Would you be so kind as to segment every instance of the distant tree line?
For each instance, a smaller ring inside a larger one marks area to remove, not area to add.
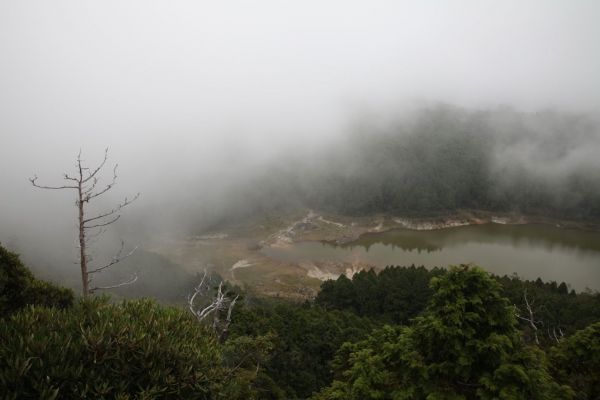
[[[373,270],[364,270],[357,273],[350,279],[342,274],[338,279],[324,282],[314,302],[326,309],[347,310],[359,315],[393,324],[406,324],[425,309],[434,292],[429,283],[431,279],[446,274],[447,270],[443,268],[407,267],[390,266],[377,273]],[[502,295],[516,308],[515,313],[526,314],[525,296],[527,296],[542,343],[550,345],[556,342],[554,335],[568,335],[593,323],[600,320],[600,295],[594,293],[569,291],[565,282],[544,282],[539,278],[534,281],[524,280],[516,276],[492,276],[501,286]],[[532,333],[530,322],[519,320],[520,327],[528,338]]]
[[[325,171],[316,171],[303,182],[304,199],[310,206],[348,214],[366,214],[380,212],[408,214],[435,214],[461,209],[479,209],[497,211],[512,211],[580,219],[589,218],[600,218],[600,165],[587,155],[585,147],[600,148],[600,127],[590,118],[553,112],[526,114],[509,110],[471,111],[445,106],[422,110],[408,123],[382,129],[366,126],[358,129],[346,145],[331,151],[331,162]]]

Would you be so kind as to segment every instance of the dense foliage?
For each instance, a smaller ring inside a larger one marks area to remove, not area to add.
[[[433,293],[429,283],[432,278],[445,274],[446,269],[436,268],[429,270],[423,267],[387,267],[377,274],[373,271],[362,271],[354,275],[351,280],[342,275],[337,279],[324,282],[315,300],[317,304],[329,309],[350,310],[360,315],[395,324],[404,324],[424,310]],[[541,279],[534,281],[523,280],[515,276],[493,277],[501,283],[502,293],[516,308],[519,314],[528,317],[525,301],[526,296],[534,314],[534,319],[538,328],[538,335],[542,344],[549,345],[556,343],[556,337],[570,334],[600,320],[600,295],[591,293],[581,293],[569,292],[565,283],[548,282],[544,283]],[[527,341],[533,341],[533,333],[529,322],[520,319],[519,323],[526,336]]]
[[[460,209],[481,209],[499,211],[516,211],[529,214],[542,214],[575,218],[600,218],[600,186],[595,178],[600,172],[597,164],[590,164],[582,155],[578,164],[564,164],[560,174],[555,172],[556,166],[586,143],[598,143],[600,128],[593,120],[577,115],[568,115],[551,112],[528,114],[505,109],[486,111],[470,111],[448,106],[438,106],[421,110],[411,118],[384,128],[366,124],[358,128],[345,147],[340,145],[329,158],[338,165],[327,172],[319,171],[306,184],[311,196],[307,200],[311,206],[343,213],[369,214],[374,212],[431,214]]]
[[[571,385],[576,393],[576,399],[581,400],[588,400],[597,399],[600,394],[600,321],[584,329],[577,332],[563,341],[550,352],[554,372],[560,382]]]
[[[50,283],[36,279],[30,271],[23,265],[18,255],[6,249],[0,245],[0,317],[8,315],[28,305],[55,306],[61,308],[70,306],[73,302],[74,296],[71,290],[59,287]]]
[[[477,267],[467,266],[428,270],[422,267],[389,267],[378,273],[362,270],[350,279],[342,275],[337,280],[324,282],[316,301],[299,304],[241,296],[234,311],[228,337],[216,334],[208,323],[200,323],[185,310],[142,300],[109,303],[107,298],[95,298],[74,302],[72,293],[35,280],[14,254],[1,248],[3,321],[0,325],[0,398],[76,399],[81,398],[116,399],[300,399],[304,398],[327,399],[597,399],[600,395],[600,298],[599,294],[569,292],[565,283],[520,280],[516,277],[493,277]],[[535,315],[535,330],[517,315],[527,315],[527,303]],[[533,339],[537,332],[540,346]]]
[[[253,374],[245,373],[239,358],[243,354],[229,355],[229,360],[224,360],[224,350],[211,333],[183,310],[162,306],[148,300],[132,301],[109,305],[104,298],[78,301],[71,309],[30,307],[12,316],[8,323],[0,325],[0,397],[4,399],[36,398],[43,399],[79,399],[83,398],[108,399],[175,399],[256,398],[251,389]],[[252,340],[253,353],[262,346],[258,341]],[[226,361],[238,367],[227,366]]]
[[[544,353],[523,343],[511,305],[502,295],[500,284],[478,268],[463,266],[453,268],[445,275],[432,279],[433,294],[424,313],[415,319],[410,327],[385,327],[358,344],[345,346],[339,356],[340,378],[314,398],[320,399],[528,399],[553,399],[570,398],[571,388],[557,384],[550,375]]]
[[[442,274],[444,270],[439,268],[429,270],[423,267],[388,267],[376,274],[374,270],[362,271],[355,274],[351,280],[342,274],[336,281],[330,280],[323,283],[315,301],[319,304],[329,309],[351,310],[359,315],[382,319],[387,322],[400,324],[406,323],[421,312],[429,300],[433,292],[429,285],[431,278]]]
[[[232,337],[243,336],[274,335],[272,352],[268,361],[263,364],[264,373],[276,382],[284,399],[305,398],[330,382],[332,378],[330,363],[339,347],[345,342],[358,340],[366,336],[375,325],[368,319],[359,317],[349,311],[329,311],[307,304],[301,306],[284,302],[263,300],[251,307],[241,307],[235,314],[231,333]]]

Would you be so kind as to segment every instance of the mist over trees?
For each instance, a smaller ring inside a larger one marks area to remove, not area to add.
[[[525,112],[510,108],[470,109],[444,104],[429,104],[382,115],[358,112],[343,134],[325,139],[317,146],[294,146],[273,152],[272,156],[259,161],[250,161],[235,145],[222,153],[223,162],[202,170],[184,169],[173,171],[179,186],[164,184],[158,175],[156,185],[140,187],[148,195],[128,212],[127,224],[120,225],[114,233],[107,233],[105,247],[98,247],[98,253],[110,255],[121,239],[144,246],[150,239],[220,230],[229,224],[252,223],[266,214],[308,207],[324,212],[352,215],[388,214],[406,216],[444,216],[459,210],[486,210],[492,212],[508,212],[594,222],[600,221],[600,171],[600,123],[597,116],[556,111]],[[46,213],[35,226],[7,215],[8,220],[0,226],[0,238],[12,249],[22,253],[32,268],[44,278],[65,281],[70,278],[71,263],[75,258],[73,228],[62,223],[72,215],[67,214],[59,221]],[[65,204],[47,195],[44,201],[61,215]],[[116,272],[107,275],[106,285],[128,279],[129,275]],[[109,207],[120,199],[112,197],[99,206]],[[44,225],[53,226],[52,235],[42,229]],[[40,195],[27,188],[28,196]],[[137,271],[126,268],[130,274]]]
[[[126,4],[105,2],[88,4],[67,0],[62,7],[38,0],[31,3],[7,2],[0,7],[0,129],[2,140],[0,163],[0,241],[21,253],[39,273],[52,268],[55,275],[70,269],[75,255],[70,210],[62,211],[66,193],[42,201],[24,180],[36,169],[44,179],[46,172],[63,171],[67,160],[81,147],[87,155],[110,145],[115,159],[128,163],[119,179],[123,186],[145,193],[114,237],[106,235],[106,248],[98,248],[99,255],[109,255],[119,235],[143,246],[150,237],[218,229],[220,224],[279,208],[310,207],[355,214],[374,212],[442,213],[460,207],[560,213],[574,219],[597,215],[598,123],[600,52],[593,39],[599,36],[598,2],[507,1],[490,3],[467,2],[459,7],[450,3],[363,1],[235,4],[183,1],[176,5],[130,0]],[[124,194],[118,188],[97,207],[111,206]],[[504,103],[520,111],[496,108]],[[457,106],[437,107],[436,100]],[[559,111],[534,113],[551,107]]]
[[[596,400],[600,399],[600,115],[600,0],[410,1],[374,0],[211,2],[30,0],[0,2],[0,399],[379,400]],[[99,180],[107,161],[106,146],[126,168]],[[144,196],[125,197],[133,188]]]
[[[387,122],[366,116],[357,120],[347,134],[316,151],[289,152],[274,159],[219,195],[219,201],[207,198],[208,204],[214,205],[211,221],[215,223],[277,209],[285,210],[296,207],[309,207],[331,212],[351,215],[377,213],[388,213],[404,215],[427,215],[442,214],[462,209],[471,209],[530,214],[576,219],[600,219],[600,162],[597,155],[600,150],[600,125],[597,117],[549,110],[540,112],[521,112],[508,107],[485,110],[474,110],[439,104],[399,114],[398,118],[390,117]]]

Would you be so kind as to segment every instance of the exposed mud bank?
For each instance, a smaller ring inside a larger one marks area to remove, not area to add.
[[[351,278],[358,271],[375,267],[364,261],[355,260],[282,260],[269,256],[269,249],[285,250],[301,242],[326,242],[336,244],[348,244],[368,235],[376,235],[399,229],[422,230],[438,230],[469,225],[494,224],[546,224],[561,228],[600,231],[600,225],[578,221],[569,221],[537,216],[525,216],[514,213],[494,213],[485,211],[465,210],[444,216],[430,217],[412,217],[396,215],[377,215],[357,217],[330,214],[307,210],[298,210],[294,212],[268,216],[239,227],[222,227],[220,231],[199,233],[191,236],[162,240],[149,249],[166,257],[193,273],[208,269],[218,272],[221,276],[258,294],[301,300],[315,296],[322,281],[336,278],[343,274]]]
[[[293,222],[284,228],[274,233],[259,243],[261,247],[266,246],[284,247],[292,243],[303,241],[320,241],[338,244],[346,244],[356,240],[364,234],[375,234],[397,229],[426,230],[444,229],[470,225],[491,224],[546,224],[562,228],[600,231],[600,224],[589,222],[563,220],[554,218],[537,216],[528,216],[512,213],[496,213],[473,210],[457,212],[446,216],[436,217],[424,217],[420,218],[389,215],[377,215],[368,217],[324,216],[311,210],[302,218]]]
[[[473,211],[463,211],[441,217],[431,218],[404,218],[396,217],[392,220],[399,225],[399,228],[419,230],[432,230],[449,228],[470,225],[476,225],[493,223],[494,224],[514,225],[525,224],[541,224],[554,226],[559,228],[600,231],[600,222],[567,220],[544,216],[525,215],[514,213],[495,213],[487,211],[471,210]]]
[[[439,230],[464,226],[490,224],[512,225],[531,224],[543,224],[566,229],[599,230],[597,225],[536,216],[527,216],[511,213],[504,214],[470,210],[458,212],[447,216],[423,218],[393,216],[389,215],[379,215],[368,217],[351,217],[336,215],[330,215],[324,216],[314,211],[308,211],[305,216],[292,222],[287,226],[274,233],[260,243],[260,247],[264,249],[284,249],[301,242],[324,242],[339,245],[350,244],[365,235],[377,235],[399,229],[424,231]],[[321,280],[336,279],[343,274],[350,278],[359,271],[377,267],[364,262],[333,261],[319,262],[305,260],[301,262],[287,262],[301,268],[307,277]],[[266,258],[270,258],[268,250],[262,253]]]

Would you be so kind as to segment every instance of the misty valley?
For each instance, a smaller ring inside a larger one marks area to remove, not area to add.
[[[94,208],[95,200],[113,189],[119,176],[116,165],[103,187],[100,176],[109,159],[108,148],[96,168],[79,152],[74,173],[64,173],[65,185],[48,186],[36,175],[29,179],[33,188],[75,193],[78,216],[78,268],[73,268],[61,241],[71,235],[58,229],[49,235],[40,229],[36,241],[25,224],[16,224],[0,250],[2,297],[0,380],[6,398],[102,398],[297,399],[332,400],[457,398],[462,399],[596,399],[599,392],[600,272],[600,188],[595,161],[587,158],[587,147],[600,144],[598,124],[591,118],[558,113],[529,114],[508,110],[478,112],[439,104],[419,111],[401,127],[394,125],[377,132],[367,126],[316,152],[278,157],[245,172],[230,185],[218,180],[205,181],[201,204],[194,196],[168,199],[157,212],[151,208],[131,213],[126,230],[121,221],[144,195],[133,194],[110,208]],[[521,149],[546,145],[548,154],[541,156]],[[581,157],[586,162],[572,164],[573,157]]]
[[[28,0],[0,2],[0,400],[600,400],[600,11],[599,0],[407,1],[371,0],[293,1],[143,1]]]
[[[300,300],[309,300],[317,294],[323,280],[336,279],[342,274],[350,278],[357,272],[374,268],[377,272],[389,265],[424,266],[429,268],[472,263],[496,275],[516,275],[524,279],[563,282],[576,291],[597,291],[600,287],[600,232],[538,223],[526,223],[522,218],[511,222],[510,218],[493,217],[434,219],[406,219],[379,217],[344,217],[327,215],[305,210],[295,213],[281,214],[256,221],[247,226],[230,227],[202,235],[158,242],[148,250],[166,258],[191,274],[199,273],[208,264],[225,279],[262,294]]]

